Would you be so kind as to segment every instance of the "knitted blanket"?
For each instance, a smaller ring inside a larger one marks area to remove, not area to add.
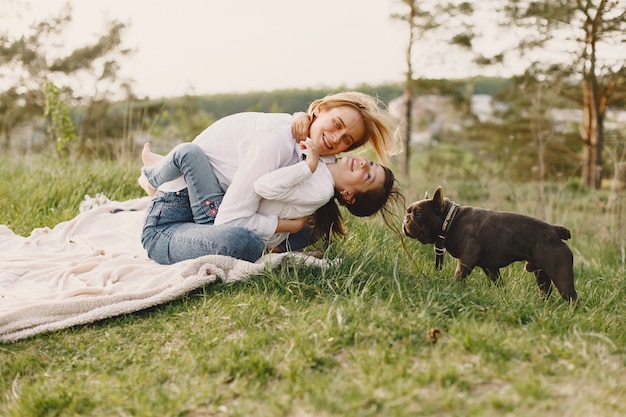
[[[87,323],[140,310],[173,300],[195,289],[218,281],[228,283],[244,280],[269,268],[273,268],[286,264],[290,266],[328,266],[331,261],[311,257],[295,252],[267,255],[253,263],[225,256],[211,255],[170,265],[161,265],[148,258],[140,240],[145,208],[149,202],[149,197],[122,202],[106,201],[100,205],[83,212],[71,220],[59,224],[53,228],[37,228],[27,237],[17,235],[4,225],[0,225],[0,341],[15,341],[41,333]]]

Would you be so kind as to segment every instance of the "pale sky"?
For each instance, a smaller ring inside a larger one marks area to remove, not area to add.
[[[375,84],[400,81],[404,79],[407,30],[404,23],[390,18],[391,13],[398,8],[399,0],[101,0],[73,0],[74,14],[68,44],[79,46],[103,33],[105,20],[117,19],[129,25],[124,37],[124,45],[137,50],[132,57],[122,62],[122,75],[133,79],[135,92],[140,96],[156,97],[289,88],[356,86],[362,83]],[[46,16],[59,11],[66,0],[29,0],[32,10],[29,15],[22,14],[18,23],[26,24],[33,15]],[[432,77],[463,76],[458,64],[444,70],[434,61],[418,65],[416,75]],[[3,4],[0,20],[18,22],[14,17],[25,2],[18,0],[0,0]],[[8,25],[14,31],[19,31],[16,26]]]

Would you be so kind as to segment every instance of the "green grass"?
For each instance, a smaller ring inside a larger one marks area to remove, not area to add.
[[[549,190],[547,207],[536,207],[536,185],[498,184],[486,179],[483,183],[444,183],[444,191],[457,202],[538,215],[547,208],[552,221],[566,224],[572,231],[577,291],[582,299],[576,308],[563,302],[555,292],[546,302],[539,295],[531,275],[518,263],[504,269],[502,285],[493,286],[480,270],[472,273],[464,284],[451,281],[455,263],[447,254],[443,271],[435,271],[432,247],[406,240],[413,261],[403,250],[398,238],[377,220],[349,220],[350,235],[327,250],[329,255],[342,258],[340,266],[326,270],[304,268],[267,271],[243,283],[209,286],[164,305],[132,314],[0,345],[0,415],[9,417],[48,416],[323,416],[626,416],[626,346],[624,265],[620,253],[625,243],[618,213],[604,211],[605,192],[578,192],[555,186]],[[74,216],[84,195],[104,192],[111,199],[122,200],[143,195],[136,184],[139,162],[80,161],[63,164],[52,158],[34,157],[12,160],[0,157],[0,222],[27,236],[34,227],[50,226]],[[441,184],[416,171],[411,187],[404,187],[408,201]],[[426,336],[433,328],[441,331],[435,343]]]

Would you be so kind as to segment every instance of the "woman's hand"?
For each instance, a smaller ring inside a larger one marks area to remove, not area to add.
[[[280,233],[284,232],[291,233],[297,233],[308,223],[310,216],[306,216],[301,218],[293,219],[278,219],[278,224],[275,233]]]
[[[308,114],[304,112],[297,112],[293,114],[292,129],[292,134],[298,143],[302,141],[306,140],[309,133],[310,119]]]

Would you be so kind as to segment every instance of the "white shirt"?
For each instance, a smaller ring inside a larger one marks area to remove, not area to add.
[[[235,114],[218,120],[197,136],[193,141],[203,149],[211,163],[219,183],[226,192],[215,220],[215,224],[225,224],[245,227],[254,232],[266,242],[275,232],[279,216],[275,213],[258,214],[261,196],[254,191],[254,182],[263,175],[282,167],[293,165],[300,161],[301,150],[292,135],[292,124],[293,116],[289,114],[248,112]],[[163,191],[177,191],[187,187],[182,176],[175,180],[163,184],[158,188]]]
[[[283,219],[294,219],[310,215],[333,198],[334,194],[334,183],[332,175],[325,163],[319,162],[316,170],[313,174],[306,162],[302,162],[275,170],[258,178],[254,184],[254,190],[263,198],[260,203],[258,213],[267,215],[274,214]],[[273,248],[287,238],[288,233],[275,233],[266,242],[268,247]]]

